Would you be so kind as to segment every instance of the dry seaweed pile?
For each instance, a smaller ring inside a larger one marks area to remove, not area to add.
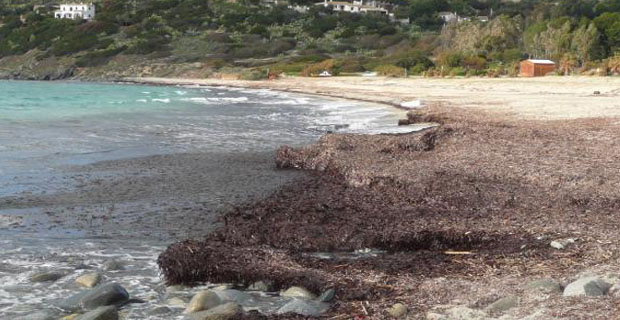
[[[299,284],[317,292],[327,287],[336,287],[338,301],[331,310],[332,314],[360,314],[381,318],[386,304],[405,300],[414,310],[425,311],[430,305],[448,302],[455,295],[441,287],[418,288],[429,277],[449,277],[461,279],[479,279],[484,276],[518,275],[523,276],[576,271],[584,267],[617,259],[619,236],[616,232],[620,215],[620,144],[617,139],[620,130],[610,119],[548,122],[509,121],[451,108],[434,107],[409,116],[412,122],[437,121],[440,126],[417,133],[402,135],[327,135],[314,145],[303,149],[280,148],[277,157],[278,167],[312,170],[310,177],[257,203],[239,208],[223,216],[224,226],[201,241],[185,241],[173,245],[161,254],[158,262],[168,283],[225,282],[245,283],[268,279],[278,288]],[[350,251],[363,248],[379,248],[387,251],[382,257],[351,260],[314,258],[303,253]],[[579,237],[578,244],[563,252],[550,251],[549,238]],[[596,243],[608,243],[604,249]]]

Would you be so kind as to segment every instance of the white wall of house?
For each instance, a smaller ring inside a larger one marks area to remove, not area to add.
[[[72,19],[76,20],[83,19],[90,20],[95,18],[96,14],[96,9],[94,4],[74,3],[70,3],[68,4],[61,4],[59,10],[55,11],[54,16],[59,19]]]

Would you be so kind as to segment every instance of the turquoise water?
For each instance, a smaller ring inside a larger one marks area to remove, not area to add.
[[[381,106],[363,105],[345,101],[336,101],[272,91],[205,87],[175,87],[69,82],[36,82],[0,81],[0,187],[0,196],[23,192],[54,191],[54,173],[66,165],[85,164],[99,161],[178,152],[226,152],[274,150],[282,144],[298,145],[312,142],[327,131],[368,132],[394,126],[397,115],[393,109]]]

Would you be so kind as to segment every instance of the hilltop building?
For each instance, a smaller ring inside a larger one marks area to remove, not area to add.
[[[60,9],[54,12],[55,18],[60,19],[68,19],[81,20],[79,19],[91,20],[95,18],[96,13],[96,9],[93,3],[88,4],[80,3],[70,3],[66,4],[61,4]]]
[[[349,12],[354,13],[365,13],[374,12],[386,15],[389,15],[390,11],[386,8],[386,4],[375,1],[368,1],[364,4],[364,0],[353,0],[353,2],[339,1],[327,0],[314,4],[318,6],[331,7],[333,11]]]

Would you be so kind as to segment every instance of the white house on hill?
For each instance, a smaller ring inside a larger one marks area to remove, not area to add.
[[[372,1],[365,4],[363,0],[353,0],[353,2],[325,0],[323,2],[319,2],[314,5],[318,6],[331,7],[333,11],[339,11],[357,13],[363,13],[376,12],[382,14],[388,15],[390,11],[386,9],[383,4],[377,3],[376,1]]]
[[[93,3],[88,4],[80,3],[70,3],[66,4],[61,4],[59,10],[55,11],[54,16],[58,19],[71,19],[78,20],[82,19],[89,20],[94,19],[96,14],[96,9]]]

